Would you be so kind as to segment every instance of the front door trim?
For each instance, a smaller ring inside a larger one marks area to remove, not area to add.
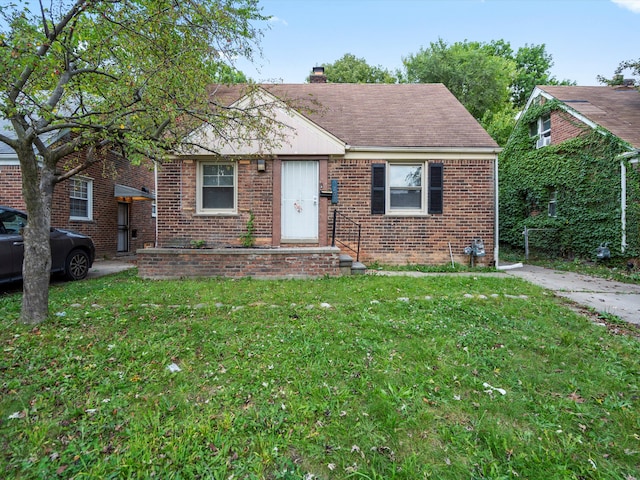
[[[318,243],[319,235],[319,162],[315,160],[288,160],[282,162],[281,173],[281,240],[286,243]]]

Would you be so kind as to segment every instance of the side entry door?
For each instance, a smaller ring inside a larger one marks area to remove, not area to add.
[[[129,203],[118,203],[118,209],[117,213],[118,217],[117,250],[120,253],[129,252],[129,235],[130,225],[129,221],[130,207]]]

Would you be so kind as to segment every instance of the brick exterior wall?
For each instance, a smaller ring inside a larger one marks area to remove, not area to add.
[[[22,197],[22,179],[20,166],[16,165],[0,165],[0,205],[2,205],[23,210],[25,209],[24,203]]]
[[[553,110],[550,112],[551,128],[551,144],[559,144],[565,141],[579,136],[592,130],[591,127],[582,122],[575,117],[563,110]],[[545,104],[548,100],[544,97],[537,97],[540,104]]]
[[[582,135],[591,131],[591,128],[566,112],[561,110],[555,110],[551,112],[551,144],[559,144],[565,141]]]
[[[55,186],[52,207],[52,226],[74,230],[92,237],[95,245],[97,258],[113,257],[117,255],[118,211],[118,202],[114,195],[114,188],[117,183],[140,189],[143,185],[151,191],[154,189],[154,172],[149,165],[136,166],[116,154],[108,153],[102,162],[94,164],[78,176],[93,180],[93,219],[88,221],[71,220],[69,215],[70,209],[70,181],[65,181]],[[152,216],[152,201],[132,201],[130,205],[129,252],[134,252],[146,243],[155,243],[155,220]],[[14,208],[25,210],[22,193],[20,166],[0,166],[0,204]],[[61,166],[62,170],[73,163],[82,152],[70,157]],[[136,239],[132,235],[135,229]]]
[[[257,172],[256,160],[239,161],[237,166],[238,180],[238,214],[233,216],[196,215],[196,179],[198,162],[190,160],[164,163],[160,168],[158,179],[158,246],[189,246],[192,240],[203,240],[209,248],[241,244],[240,236],[245,233],[250,210],[254,215],[256,245],[271,245],[273,217],[273,191],[272,162],[267,162],[267,172]]]
[[[328,248],[266,249],[176,249],[150,248],[139,251],[137,260],[139,276],[148,279],[160,279],[190,277],[229,277],[233,278],[248,277],[267,279],[316,278],[326,276],[340,276],[338,248]]]
[[[362,226],[360,260],[365,263],[375,261],[386,264],[444,264],[450,262],[449,242],[456,262],[467,263],[470,258],[462,253],[464,248],[470,245],[473,238],[482,238],[487,255],[478,259],[478,263],[487,263],[493,261],[495,211],[494,213],[494,179],[493,162],[473,160],[444,160],[443,214],[419,216],[372,215],[370,203],[371,191],[371,164],[385,162],[373,160],[330,161],[329,178],[340,180],[339,204],[335,207]]]
[[[376,261],[387,264],[444,264],[451,261],[449,243],[456,263],[469,263],[469,257],[462,252],[477,236],[484,241],[486,256],[477,259],[477,264],[488,264],[493,261],[495,213],[494,204],[494,164],[492,160],[447,159],[434,161],[444,165],[443,214],[416,216],[371,215],[371,163],[385,163],[381,160],[346,160],[337,158],[328,160],[327,178],[319,178],[327,186],[332,178],[339,181],[339,205],[331,206],[328,199],[320,198],[320,207],[327,210],[326,233],[327,238],[320,238],[320,244],[330,245],[334,208],[362,225],[362,235],[360,260],[366,263]],[[163,247],[189,246],[191,240],[204,240],[208,247],[238,245],[246,227],[249,209],[254,212],[257,244],[272,245],[273,221],[273,202],[279,202],[280,198],[274,198],[273,161],[267,160],[267,172],[258,173],[254,161],[240,161],[238,165],[238,215],[230,216],[196,215],[196,184],[197,164],[195,160],[167,162],[160,169],[158,183],[158,246]]]

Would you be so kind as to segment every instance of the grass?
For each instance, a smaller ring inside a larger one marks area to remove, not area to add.
[[[395,265],[385,265],[375,262],[368,265],[367,268],[374,271],[378,270],[391,271],[409,271],[427,273],[459,273],[463,272],[470,273],[480,273],[495,272],[496,268],[480,265],[471,267],[469,264],[453,263],[448,263],[436,265],[417,264]]]
[[[635,337],[615,335],[569,309],[545,291],[518,279],[455,275],[423,278],[359,276],[311,281],[253,281],[249,280],[143,281],[133,272],[51,287],[51,320],[35,329],[17,324],[20,294],[0,295],[0,468],[5,478],[320,479],[507,479],[635,479],[640,471],[639,344]]]

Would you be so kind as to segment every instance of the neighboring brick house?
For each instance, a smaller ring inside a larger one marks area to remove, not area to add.
[[[595,257],[600,244],[607,243],[612,255],[626,256],[640,254],[640,189],[638,171],[640,140],[640,94],[633,86],[539,86],[535,88],[500,158],[500,196],[501,240],[514,245],[523,245],[523,228],[533,229],[532,241],[538,238],[544,251],[567,256]]]
[[[74,230],[92,237],[95,245],[97,258],[111,257],[132,253],[146,244],[155,244],[155,221],[153,199],[155,176],[151,165],[135,166],[115,153],[109,152],[102,161],[94,164],[80,174],[55,186],[52,209],[52,226]],[[25,210],[19,161],[14,151],[0,142],[0,205]],[[69,157],[68,162],[72,163],[76,155],[82,155],[83,151]],[[61,139],[47,139],[51,141],[65,141]]]
[[[340,84],[314,83],[261,85],[260,92],[272,101],[291,100],[298,106],[294,112],[282,104],[273,115],[289,128],[286,139],[279,146],[266,149],[253,144],[225,144],[208,129],[197,132],[200,141],[219,154],[213,156],[206,148],[164,163],[158,171],[158,246],[163,247],[187,247],[197,241],[212,247],[239,245],[252,213],[256,245],[273,247],[321,247],[331,245],[335,209],[361,227],[360,261],[390,264],[445,264],[454,260],[466,264],[471,258],[463,251],[476,239],[482,239],[487,255],[476,260],[487,265],[496,260],[497,211],[496,186],[498,145],[443,84]],[[217,101],[230,105],[243,105],[243,86],[215,88]],[[337,236],[345,235],[346,221],[340,216]]]

